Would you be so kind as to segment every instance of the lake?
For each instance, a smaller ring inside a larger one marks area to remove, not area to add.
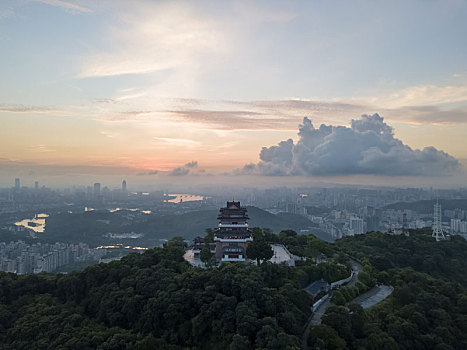
[[[177,203],[195,201],[199,201],[204,200],[205,197],[204,196],[188,194],[168,194],[167,196],[176,197],[169,200],[167,201],[170,203]]]
[[[37,233],[40,233],[44,232],[45,228],[45,223],[46,219],[49,215],[44,213],[40,213],[35,215],[34,218],[21,220],[22,221],[15,222],[15,225],[20,226],[22,226],[33,231]]]

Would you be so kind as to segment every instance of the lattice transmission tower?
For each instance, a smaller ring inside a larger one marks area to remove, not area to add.
[[[442,221],[442,216],[441,205],[437,202],[434,206],[434,211],[433,228],[433,232],[432,237],[435,237],[436,241],[439,241],[447,239],[446,238],[443,232],[441,219]]]

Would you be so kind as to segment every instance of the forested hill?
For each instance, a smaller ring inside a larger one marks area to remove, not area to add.
[[[153,249],[141,255],[131,254],[118,262],[96,265],[82,272],[69,275],[18,275],[0,273],[0,349],[188,349],[277,349],[298,349],[301,330],[309,314],[310,298],[294,280],[294,270],[287,266],[267,264],[261,267],[238,264],[226,264],[221,268],[204,270],[190,266],[182,257],[184,250],[183,239],[176,239],[169,242],[166,247]]]
[[[176,238],[168,242],[165,247],[152,249],[142,254],[131,254],[119,261],[91,266],[82,272],[66,275],[19,275],[0,273],[0,350],[13,349],[198,349],[264,350],[300,349],[311,305],[322,293],[314,299],[302,289],[311,282],[323,279],[330,283],[346,277],[350,274],[349,256],[359,260],[362,266],[356,283],[333,292],[331,299],[334,305],[327,309],[319,325],[313,326],[307,342],[311,349],[405,349],[442,349],[451,350],[467,348],[467,242],[461,237],[453,237],[451,241],[435,242],[429,230],[410,231],[410,237],[389,235],[375,232],[342,239],[333,244],[321,241],[312,235],[299,235],[290,229],[277,235],[268,230],[260,230],[267,241],[284,244],[293,252],[308,258],[294,266],[264,263],[259,266],[227,263],[207,269],[195,268],[182,259],[184,248],[183,239]],[[369,309],[364,309],[353,301],[357,295],[374,289],[377,282],[395,287],[391,296]],[[311,258],[324,256],[326,260],[316,263]]]
[[[460,236],[453,236],[451,240],[447,241],[437,242],[432,238],[430,229],[421,229],[419,230],[411,230],[411,237],[386,235],[375,232],[371,232],[364,235],[360,235],[352,237],[346,237],[338,241],[336,245],[354,256],[367,257],[375,269],[385,271],[392,269],[409,267],[417,271],[427,273],[434,277],[453,282],[460,283],[467,287],[467,243],[465,239]]]
[[[371,309],[364,310],[357,305],[339,305],[328,308],[322,320],[322,324],[312,328],[308,344],[321,349],[436,349],[467,349],[467,343],[467,248],[467,243],[462,237],[454,236],[451,241],[436,242],[431,236],[431,230],[423,229],[410,232],[410,237],[402,236],[393,236],[374,232],[338,240],[335,248],[359,258],[370,271],[370,276],[380,283],[392,285],[395,289],[391,296]],[[343,288],[339,293],[345,295],[349,288]]]

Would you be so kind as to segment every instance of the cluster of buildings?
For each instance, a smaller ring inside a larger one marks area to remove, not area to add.
[[[313,222],[319,225],[320,229],[331,236],[336,239],[346,236],[350,236],[365,233],[369,231],[394,232],[405,229],[415,229],[427,227],[431,227],[432,223],[431,213],[420,214],[412,210],[376,209],[372,207],[364,207],[356,212],[344,210],[332,210],[328,213],[319,216],[313,215],[305,215]]]
[[[122,181],[121,186],[114,188],[110,188],[99,182],[93,184],[89,186],[75,185],[67,188],[53,189],[43,186],[39,186],[39,182],[35,181],[33,186],[23,186],[20,178],[15,178],[14,186],[7,188],[0,188],[0,215],[8,213],[11,217],[20,212],[51,212],[65,210],[76,210],[76,208],[88,207],[102,209],[120,207],[149,209],[153,212],[164,214],[178,214],[194,210],[215,208],[212,198],[201,196],[194,196],[202,199],[185,198],[179,200],[177,195],[170,195],[167,190],[157,190],[149,192],[139,191],[133,191],[129,188],[126,180]]]
[[[415,210],[403,209],[390,209],[390,205],[397,202],[411,202],[432,200],[439,197],[446,199],[459,199],[466,198],[467,194],[465,189],[452,190],[400,189],[383,188],[377,189],[341,188],[323,188],[321,189],[302,189],[303,192],[288,193],[286,197],[286,203],[279,203],[267,210],[275,214],[279,212],[285,212],[302,215],[308,218],[316,226],[302,231],[313,232],[316,228],[336,239],[346,236],[360,234],[370,231],[378,231],[392,233],[405,232],[409,229],[415,229],[433,226],[433,213],[431,208],[426,212],[422,212],[419,207]],[[467,233],[467,211],[459,209],[443,210],[442,220],[443,230],[453,233]]]
[[[94,260],[92,261],[97,261],[107,253],[105,249],[90,248],[87,244],[83,243],[73,244],[58,243],[53,244],[43,243],[27,244],[23,241],[17,241],[8,243],[0,242],[0,271],[22,274],[29,273],[52,272],[56,270],[61,266],[74,262]]]
[[[444,210],[443,215],[444,213],[444,217],[446,217],[451,220],[450,221],[450,232],[453,233],[460,233],[464,234],[467,233],[467,210],[463,210],[458,208],[451,210]]]
[[[467,221],[466,221],[459,219],[451,219],[450,227],[451,229],[451,233],[467,233]]]
[[[390,233],[396,233],[412,229],[418,229],[433,226],[433,212],[423,213],[407,209],[402,210],[378,208],[367,206],[362,207],[357,210],[332,210],[316,215],[309,214],[306,206],[302,206],[296,214],[301,214],[317,225],[323,231],[336,239],[346,236],[361,234],[372,230]],[[463,234],[467,233],[467,211],[458,208],[453,210],[447,209],[442,211],[441,222],[443,230],[452,234]]]

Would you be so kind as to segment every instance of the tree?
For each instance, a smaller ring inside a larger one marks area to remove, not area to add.
[[[293,230],[289,230],[291,229],[287,230],[282,230],[280,233],[280,235],[283,235],[289,237],[293,237],[297,236],[297,232]]]
[[[257,264],[260,265],[262,259],[263,260],[265,261],[270,259],[273,257],[274,253],[270,245],[264,240],[259,239],[255,239],[248,245],[246,253],[247,255],[250,259],[255,259],[257,260]]]
[[[214,231],[210,228],[205,229],[206,235],[204,238],[204,242],[207,243],[213,243],[214,241]]]
[[[230,349],[233,350],[247,350],[251,348],[250,342],[249,341],[247,337],[239,335],[240,334],[235,334],[232,339],[232,341],[230,345]]]
[[[340,291],[335,291],[332,296],[332,302],[337,305],[345,305],[346,301],[345,297],[343,295]]]
[[[210,260],[212,256],[212,254],[209,247],[207,246],[205,246],[201,249],[200,254],[200,260],[207,265]]]
[[[325,324],[320,324],[322,325],[315,326],[310,333],[309,338],[309,345],[312,345],[313,348],[327,349],[340,350],[346,349],[346,342],[338,334],[335,329]]]

